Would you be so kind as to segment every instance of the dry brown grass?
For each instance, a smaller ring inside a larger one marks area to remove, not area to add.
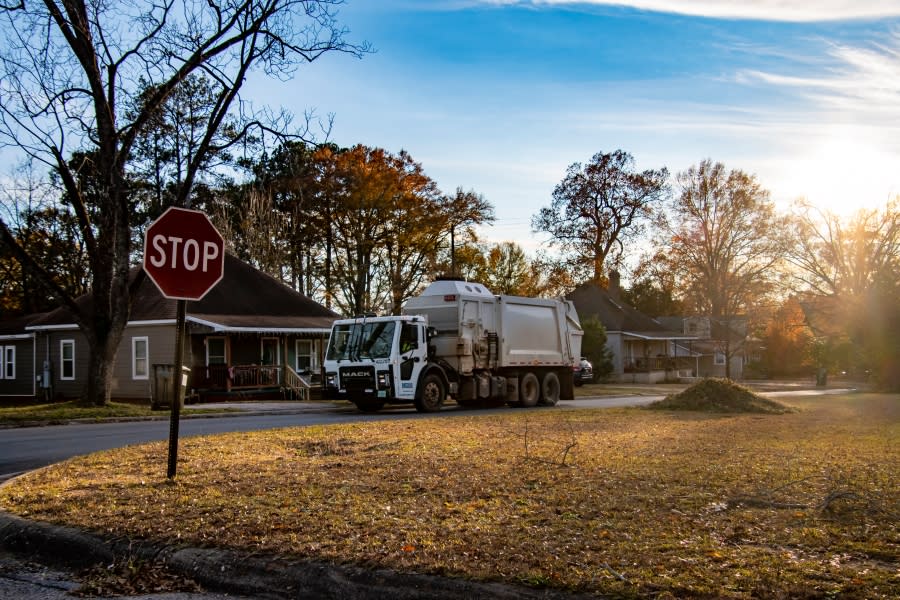
[[[626,597],[801,597],[892,598],[900,595],[900,398],[896,395],[824,396],[796,403],[799,412],[780,415],[718,415],[661,412],[636,409],[511,411],[492,416],[446,416],[426,420],[377,422],[183,439],[177,482],[165,481],[166,445],[162,443],[111,451],[73,460],[26,476],[0,491],[0,507],[31,518],[73,525],[110,535],[173,541],[449,575],[556,587]]]

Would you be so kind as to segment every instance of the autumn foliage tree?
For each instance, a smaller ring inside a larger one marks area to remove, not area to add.
[[[814,335],[808,325],[803,307],[797,296],[791,296],[778,306],[765,324],[761,337],[761,342],[765,350],[762,356],[763,371],[769,378],[807,376],[813,371]]]
[[[529,257],[523,247],[515,242],[507,241],[494,243],[481,242],[476,239],[457,248],[457,267],[456,276],[483,284],[495,294],[513,295],[532,297],[562,297],[576,286],[575,280],[566,265],[541,253],[533,257]]]
[[[550,235],[550,245],[559,248],[572,266],[595,281],[600,281],[604,276],[608,262],[617,263],[623,255],[626,241],[640,235],[654,210],[665,197],[668,174],[667,169],[636,171],[633,157],[627,152],[617,150],[611,153],[596,153],[586,165],[575,163],[570,165],[563,180],[555,187],[551,206],[542,208],[532,219],[532,229],[536,232],[544,232]]]
[[[77,220],[71,210],[57,202],[51,185],[25,164],[7,179],[0,207],[11,234],[20,246],[27,251],[54,282],[74,297],[86,292],[90,270],[85,253],[79,237]],[[0,238],[0,319],[55,309],[55,303],[45,292],[45,287],[32,271],[24,269],[11,248]]]
[[[796,203],[791,220],[791,244],[787,256],[794,269],[797,292],[801,294],[809,324],[825,348],[838,348],[842,337],[847,336],[854,347],[857,364],[846,366],[872,372],[876,381],[888,389],[900,389],[900,268],[900,197],[895,197],[881,209],[861,209],[849,217],[842,217],[830,211],[824,211],[805,201]],[[822,359],[834,359],[823,354]]]

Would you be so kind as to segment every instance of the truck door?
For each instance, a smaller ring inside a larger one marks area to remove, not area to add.
[[[427,346],[425,338],[425,326],[419,322],[402,321],[399,342],[399,352],[398,363],[395,370],[394,377],[398,384],[396,391],[399,398],[411,399],[415,397],[415,387],[422,369],[426,366]]]

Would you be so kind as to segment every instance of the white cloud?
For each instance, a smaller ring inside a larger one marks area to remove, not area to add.
[[[728,19],[749,19],[771,21],[805,22],[856,19],[874,19],[900,16],[900,4],[895,0],[818,0],[814,2],[807,0],[482,0],[485,4],[508,5],[517,4],[538,6],[543,5],[565,5],[570,4],[629,7],[641,10]]]
[[[878,206],[900,192],[900,31],[883,42],[862,47],[835,44],[828,53],[835,66],[811,78],[756,71],[740,73],[738,80],[745,84],[761,84],[802,94],[809,106],[808,114],[794,116],[799,134],[784,137],[779,145],[782,155],[791,158],[779,161],[774,156],[762,170],[767,171],[774,188],[786,196],[805,196],[812,201],[837,212],[848,211],[863,205]]]
[[[811,78],[757,71],[745,71],[738,74],[738,80],[748,84],[757,81],[773,86],[797,90],[821,110],[826,111],[835,119],[851,120],[857,124],[893,128],[900,125],[900,31],[889,38],[886,42],[865,47],[855,47],[844,45],[834,45],[829,53],[836,64],[830,70]]]

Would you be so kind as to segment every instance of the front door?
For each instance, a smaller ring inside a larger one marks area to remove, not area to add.
[[[278,370],[280,363],[280,347],[278,338],[262,338],[261,343],[261,355],[260,364],[263,366],[260,371],[260,385],[275,385],[280,381]]]
[[[279,340],[276,338],[263,338],[261,344],[261,365],[277,365],[280,363]]]

